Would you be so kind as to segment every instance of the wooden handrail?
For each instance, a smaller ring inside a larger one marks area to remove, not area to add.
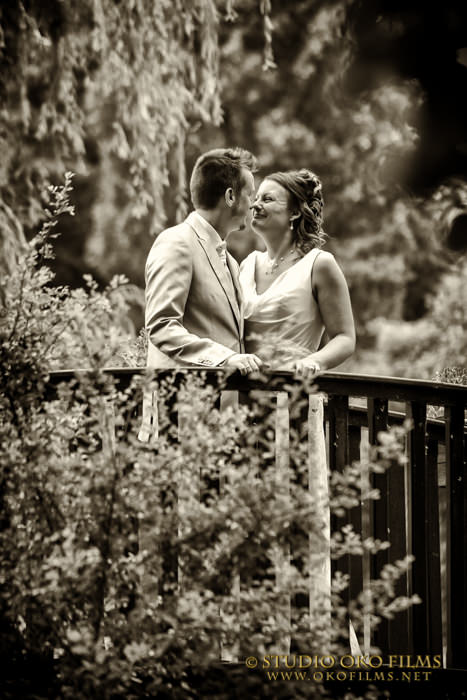
[[[428,380],[411,379],[387,376],[327,372],[317,377],[316,384],[319,389],[328,394],[343,395],[355,397],[385,398],[394,402],[421,401],[429,405],[454,406],[467,404],[467,386]],[[226,379],[226,389],[248,390],[265,388],[265,381],[246,377],[235,373]],[[110,367],[104,369],[104,373],[112,375],[123,384],[128,384],[133,376],[143,376],[149,371],[144,368]],[[69,380],[80,374],[92,373],[92,370],[85,368],[57,370],[50,372],[50,382],[54,384]],[[265,379],[279,389],[288,383],[296,381],[292,372],[281,371],[272,373],[265,373]],[[177,369],[182,373],[202,371],[211,376],[223,376],[225,372],[221,369],[200,367]],[[148,370],[159,375],[170,374],[174,370]]]

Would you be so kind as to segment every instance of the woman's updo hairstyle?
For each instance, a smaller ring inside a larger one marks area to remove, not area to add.
[[[315,247],[319,248],[324,244],[326,237],[322,227],[324,202],[323,198],[321,181],[313,172],[307,169],[274,173],[264,178],[276,182],[289,192],[290,198],[290,209],[293,213],[298,212],[299,216],[291,221],[293,240],[298,250],[305,254]]]

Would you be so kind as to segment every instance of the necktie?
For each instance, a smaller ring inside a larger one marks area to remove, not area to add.
[[[226,244],[226,243],[227,242],[223,241],[217,245],[216,249],[221,260],[226,268],[227,268]]]

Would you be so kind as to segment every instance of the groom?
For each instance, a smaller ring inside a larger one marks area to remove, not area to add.
[[[254,193],[254,178],[255,158],[246,149],[229,149],[215,149],[201,155],[195,164],[190,181],[190,193],[195,210],[180,224],[165,230],[158,236],[149,253],[146,265],[146,310],[145,323],[148,336],[147,368],[163,369],[177,367],[222,367],[229,371],[239,370],[243,375],[258,370],[262,362],[256,355],[243,353],[243,313],[237,263],[226,249],[226,239],[232,231],[244,229]],[[154,397],[147,394],[143,404],[143,421],[139,436],[146,443],[157,436]]]

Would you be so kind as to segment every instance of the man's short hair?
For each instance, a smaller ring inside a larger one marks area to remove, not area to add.
[[[209,151],[201,155],[195,163],[190,180],[190,192],[192,201],[195,208],[208,209],[214,209],[228,188],[232,187],[234,194],[238,195],[245,183],[242,172],[242,168],[247,168],[253,173],[256,169],[256,158],[248,151],[241,148],[233,148],[227,149],[218,148]]]

